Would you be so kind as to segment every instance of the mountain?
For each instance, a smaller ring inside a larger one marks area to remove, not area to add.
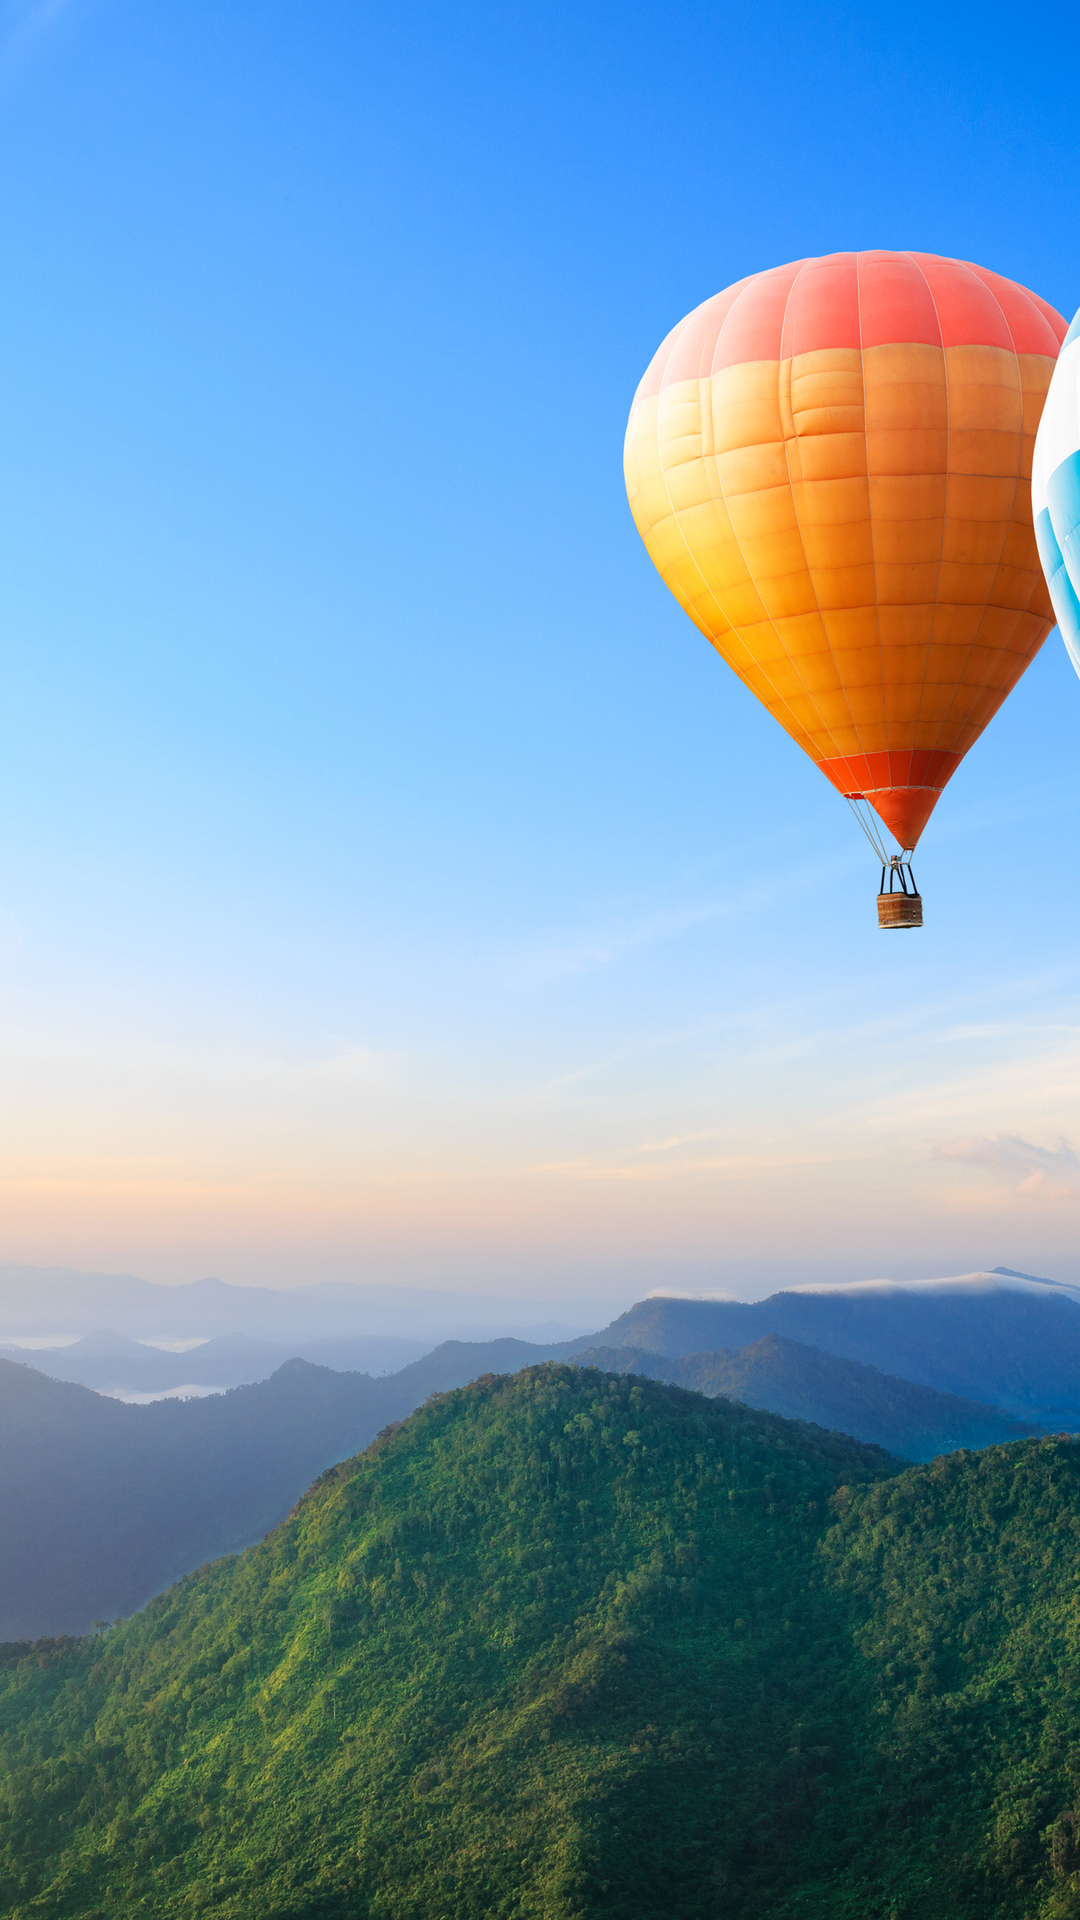
[[[769,1334],[777,1334],[949,1394],[991,1405],[1020,1420],[1061,1427],[1080,1426],[1080,1303],[1065,1289],[985,1273],[941,1282],[900,1285],[880,1281],[850,1287],[781,1293],[756,1303],[653,1297],[635,1305],[587,1344],[616,1349],[629,1347],[674,1359],[722,1349],[741,1350]]]
[[[449,1343],[392,1377],[333,1372],[295,1359],[264,1382],[204,1398],[131,1406],[0,1358],[0,1640],[87,1631],[94,1621],[129,1614],[165,1586],[204,1562],[248,1545],[281,1521],[317,1474],[370,1442],[385,1424],[406,1417],[432,1393],[456,1387],[493,1368],[516,1368],[546,1356],[544,1349],[507,1339],[483,1344]]]
[[[546,1360],[569,1357],[588,1342],[585,1337],[577,1341],[561,1342],[546,1346],[510,1338],[498,1339],[482,1343],[447,1341],[394,1376],[391,1391],[396,1394],[400,1418],[417,1407],[430,1395],[463,1386],[485,1373],[511,1373]]]
[[[60,1348],[28,1351],[0,1343],[0,1357],[29,1363],[52,1378],[75,1382],[105,1393],[161,1393],[194,1386],[218,1390],[266,1379],[289,1359],[301,1359],[342,1372],[383,1373],[401,1368],[427,1351],[421,1340],[374,1336],[301,1342],[269,1342],[241,1334],[216,1336],[182,1352],[164,1350],[111,1332],[96,1332]]]
[[[201,1570],[122,1625],[91,1639],[7,1648],[0,1664],[0,1909],[14,1920],[218,1913],[225,1920],[441,1920],[495,1915],[617,1920],[1064,1920],[1080,1911],[1080,1632],[1080,1446],[1052,1438],[954,1455],[906,1470],[853,1440],[664,1384],[549,1363],[437,1398],[362,1454],[324,1474],[283,1526],[253,1550]]]
[[[814,1586],[815,1553],[835,1491],[873,1481],[891,1468],[877,1450],[667,1387],[553,1366],[482,1382],[432,1403],[362,1456],[324,1475],[286,1525],[254,1551],[206,1569],[98,1639],[12,1651],[0,1674],[0,1908],[9,1915],[180,1914],[346,1916],[698,1914],[703,1885],[737,1911],[717,1876],[737,1839],[757,1849],[738,1869],[756,1898],[787,1866],[798,1829],[785,1808],[836,1768],[818,1750],[838,1746],[846,1774],[850,1600]],[[821,1675],[841,1671],[824,1701]]]
[[[446,1342],[395,1374],[377,1378],[289,1361],[264,1382],[204,1398],[129,1406],[0,1358],[0,1639],[86,1631],[94,1620],[129,1614],[163,1587],[207,1560],[248,1545],[281,1521],[315,1475],[365,1445],[389,1422],[404,1419],[433,1394],[457,1388],[485,1373],[510,1373],[553,1357],[644,1373],[847,1432],[910,1458],[1017,1437],[1030,1429],[995,1410],[943,1395],[774,1336],[745,1350],[669,1360],[631,1350],[581,1349],[581,1342],[548,1347],[507,1339],[483,1343]]]
[[[552,1324],[549,1304],[472,1293],[379,1284],[315,1283],[291,1289],[239,1286],[211,1278],[180,1285],[148,1282],[132,1276],[0,1263],[0,1338],[62,1335],[74,1339],[107,1327],[140,1341],[173,1341],[244,1333],[258,1339],[287,1342],[378,1336],[417,1339],[428,1346],[445,1337],[531,1335],[541,1341],[571,1337],[575,1329]]]
[[[672,1360],[634,1349],[589,1348],[577,1356],[577,1364],[613,1372],[641,1374],[698,1391],[710,1397],[724,1396],[754,1407],[840,1431],[910,1460],[926,1461],[938,1454],[962,1448],[979,1448],[1045,1432],[1044,1427],[1011,1419],[997,1409],[923,1387],[777,1335],[767,1335],[742,1351],[705,1353]]]

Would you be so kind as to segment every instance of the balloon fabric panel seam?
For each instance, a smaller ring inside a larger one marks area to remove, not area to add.
[[[807,699],[818,719],[823,733],[827,735],[832,742],[835,750],[840,748],[834,731],[826,719],[817,701],[807,687],[799,667],[786,644],[773,616],[766,606],[765,611],[781,651],[787,660]],[[753,580],[753,574],[747,560],[744,546],[736,528],[731,513],[723,477],[717,459],[716,466],[717,477],[725,510],[732,525],[732,529],[745,569]],[[714,347],[710,372],[714,374],[717,368],[717,362],[720,355],[721,341],[724,329],[738,301],[736,300],[732,305],[719,329]],[[769,675],[762,668],[763,675],[774,687],[775,697],[782,701],[787,710],[794,715],[789,701],[781,694]],[[795,275],[788,290],[785,306],[785,316],[792,292],[801,272],[801,263],[799,270]],[[786,440],[785,443],[785,468],[789,469]],[[798,522],[797,510],[794,509],[793,494],[792,501],[797,526]],[[799,731],[805,734],[807,730],[801,724]],[[789,471],[788,489],[791,494]],[[803,536],[800,529],[800,544]],[[817,757],[810,753],[811,760]],[[826,640],[828,643],[828,636],[826,631]]]
[[[878,595],[878,570],[869,464],[869,450],[865,439],[867,411],[866,374],[863,340],[862,297],[860,266],[858,255],[856,255],[856,283],[859,341],[859,357],[864,429],[864,460],[866,473],[871,556],[874,576],[874,610],[878,644],[879,666],[881,686],[883,727],[886,753],[889,749],[889,720],[886,696],[885,663]]]
[[[659,437],[659,418],[658,414],[657,455],[667,497],[688,557],[725,626],[739,635],[740,624],[732,620],[707,580],[690,546],[672,502],[667,480],[667,472]],[[835,735],[806,685],[802,675],[776,624],[776,620],[762,600],[762,610],[782,653],[815,713],[822,729],[836,745]],[[720,492],[720,502],[726,517],[747,578],[754,584],[754,575],[748,563],[744,545],[734,521],[718,460],[714,452],[711,462],[704,461],[707,479],[714,469]],[[760,661],[755,661],[756,669],[768,686],[776,703],[786,711],[799,734],[806,736],[808,731],[800,721],[788,697],[784,695],[767,669]],[[711,380],[714,373],[724,327],[740,296],[736,297],[724,318],[714,343],[710,367],[709,405],[712,404]],[[815,758],[810,748],[804,748],[810,758]]]
[[[1020,421],[1017,439],[1017,468],[1014,480],[1009,516],[1001,549],[991,585],[978,626],[969,646],[963,669],[958,677],[953,697],[940,725],[936,745],[940,745],[942,737],[955,707],[960,688],[965,684],[964,677],[985,626],[987,612],[994,603],[994,594],[1001,576],[1009,533],[1015,522],[1017,499],[1022,476],[1025,400],[1022,372],[1009,318],[992,288],[986,288],[998,306],[1011,341],[1020,403]],[[1025,611],[1030,610],[1031,593],[1029,593],[1026,609],[1017,611],[1010,639],[1019,627]],[[946,357],[946,378],[948,378],[948,366]]]
[[[656,452],[657,464],[668,505],[669,515],[692,569],[700,581],[705,595],[719,614],[724,633],[733,630],[738,636],[739,628],[729,617],[705,575],[689,543],[679,513],[675,507],[668,481],[668,469],[664,457],[660,434],[660,410],[658,405],[656,432]],[[774,699],[787,711],[795,725],[799,726],[794,710],[764,668],[758,664],[757,670],[770,688]],[[680,336],[694,316],[690,314],[679,329],[672,329],[671,347],[661,380],[658,399],[662,398],[668,365],[673,356]],[[732,534],[739,551],[747,577],[753,584],[753,577],[747,564],[744,552],[736,530],[732,523]],[[730,524],[731,518],[718,468],[717,477],[721,490],[722,503]],[[717,651],[721,649],[712,635],[707,635]],[[708,462],[703,459],[703,463],[708,478]],[[699,409],[701,404],[699,375]],[[769,619],[775,633],[775,623]],[[799,732],[805,731],[800,725]]]
[[[944,338],[938,306],[931,283],[920,262],[913,255],[907,254],[924,282],[934,313],[941,346],[945,393],[945,436],[946,440],[945,461],[945,493],[942,510],[941,537],[933,608],[924,657],[923,674],[912,732],[913,742],[918,734],[918,727],[923,707],[940,598],[941,580],[948,520],[951,470],[950,454],[951,442],[951,397],[948,358],[944,350]],[[940,747],[941,733],[941,727],[935,745]]]
[[[707,597],[713,604],[726,626],[730,624],[724,611],[690,546],[672,497],[668,479],[668,470],[664,457],[660,431],[661,411],[658,403],[656,423],[656,458],[672,523],[684,548],[692,568],[696,572]],[[680,336],[692,319],[692,315],[686,317],[680,327],[671,331],[671,352],[661,374],[658,396],[658,402],[662,399],[667,368]]]
[[[781,400],[781,387],[784,366],[788,367],[788,415],[791,420],[791,439],[796,438],[795,421],[790,402],[791,368],[793,355],[784,360],[782,352],[777,371],[778,396],[788,487],[806,575],[812,587],[817,615],[844,699],[853,731],[862,751],[862,735],[843,682],[836,667],[835,655],[820,599],[817,584],[807,551],[805,533],[800,516],[797,494],[792,481],[789,439],[785,429],[784,409]],[[796,274],[789,289],[781,330],[781,349],[787,336],[788,315],[800,275]],[[827,728],[835,748],[838,744],[833,729]],[[864,420],[865,416],[865,396],[864,392]]]
[[[965,684],[965,674],[978,645],[986,623],[987,611],[995,605],[994,594],[1001,576],[1010,532],[1015,523],[1016,508],[1023,465],[1023,435],[1025,411],[1024,383],[1012,328],[1008,316],[995,291],[974,269],[967,267],[996,305],[1009,335],[1016,374],[1020,408],[1020,418],[1017,436],[1017,460],[1015,473],[1005,476],[1012,484],[1011,503],[994,575],[977,628],[969,643],[964,663],[957,677],[953,696],[939,724],[934,746],[941,749],[944,735],[954,714],[960,690]],[[1030,608],[1032,594],[1029,593],[1025,607],[1002,609],[1015,615],[1008,641],[996,648],[998,652],[1009,650],[1009,644]],[[948,516],[948,495],[953,477],[951,431],[946,466],[947,492],[942,532],[942,563]],[[943,352],[947,398],[949,395],[949,356]],[[940,572],[939,568],[939,588],[935,603],[934,623],[936,626],[940,595]],[[933,642],[933,626],[927,652],[927,671],[929,666],[929,649]],[[926,674],[924,670],[923,692],[925,692]],[[932,300],[933,290],[927,281]],[[971,725],[969,716],[964,725]],[[1002,703],[999,698],[994,709]]]

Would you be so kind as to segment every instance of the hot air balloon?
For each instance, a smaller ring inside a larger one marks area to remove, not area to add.
[[[879,251],[808,259],[752,275],[705,302],[676,326],[659,348],[635,395],[626,435],[625,472],[632,513],[651,558],[680,604],[731,667],[853,806],[881,862],[880,926],[922,925],[910,856],[946,783],[1038,650],[1054,622],[1032,526],[1030,475],[1035,433],[1067,325],[1040,297],[982,267],[927,254]],[[899,846],[888,852],[878,818]]]
[[[1074,667],[1080,675],[1080,313],[1067,331],[1050,385],[1036,440],[1031,486],[1034,521],[1039,551],[1057,622]]]

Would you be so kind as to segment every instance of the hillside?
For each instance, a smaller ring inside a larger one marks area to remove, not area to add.
[[[13,1920],[219,1913],[227,1920],[420,1920],[607,1916],[638,1920],[1067,1920],[1080,1910],[1080,1446],[1053,1438],[958,1454],[900,1472],[877,1451],[815,1429],[655,1382],[548,1365],[442,1397],[315,1486],[286,1524],[258,1547],[202,1571],[98,1639],[8,1649],[0,1668],[0,1909]]]
[[[0,1639],[87,1631],[94,1621],[128,1615],[166,1585],[207,1561],[252,1543],[282,1520],[316,1474],[368,1444],[386,1423],[407,1417],[432,1394],[461,1386],[486,1371],[511,1372],[548,1357],[550,1350],[509,1338],[485,1343],[447,1342],[391,1377],[337,1373],[294,1360],[264,1382],[207,1399],[128,1406],[0,1359]],[[769,1337],[738,1354],[701,1355],[673,1361],[628,1350],[593,1350],[592,1359],[616,1371],[629,1369],[848,1432],[912,1459],[1015,1437],[1027,1429],[995,1411],[950,1398],[788,1341]]]
[[[576,1362],[614,1372],[642,1374],[695,1390],[711,1397],[721,1395],[789,1417],[837,1429],[910,1460],[925,1461],[942,1452],[987,1446],[1043,1433],[1045,1428],[1011,1419],[996,1409],[926,1388],[777,1335],[767,1335],[742,1351],[707,1353],[671,1360],[635,1349],[589,1348]]]
[[[664,1385],[553,1365],[482,1382],[432,1403],[362,1456],[326,1474],[283,1528],[238,1560],[219,1561],[97,1640],[11,1651],[0,1677],[0,1909],[14,1920],[112,1914],[330,1917],[393,1920],[500,1915],[698,1916],[705,1909],[760,1920],[811,1849],[830,1873],[846,1858],[848,1802],[866,1758],[854,1735],[870,1708],[872,1671],[851,1652],[859,1595],[814,1575],[831,1497],[892,1471],[878,1450]]]
[[[636,1305],[582,1347],[633,1348],[675,1359],[718,1350],[740,1350],[773,1333],[944,1392],[998,1408],[1017,1419],[1052,1426],[1080,1426],[1080,1303],[1047,1287],[1020,1291],[990,1278],[983,1287],[944,1286],[926,1291],[885,1285],[836,1291],[780,1293],[758,1303],[650,1298]]]

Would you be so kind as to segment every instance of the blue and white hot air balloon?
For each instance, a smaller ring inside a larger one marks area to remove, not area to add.
[[[1080,675],[1080,313],[1076,315],[1066,335],[1049,387],[1035,443],[1031,488],[1034,523],[1039,553],[1058,624],[1075,669]]]

